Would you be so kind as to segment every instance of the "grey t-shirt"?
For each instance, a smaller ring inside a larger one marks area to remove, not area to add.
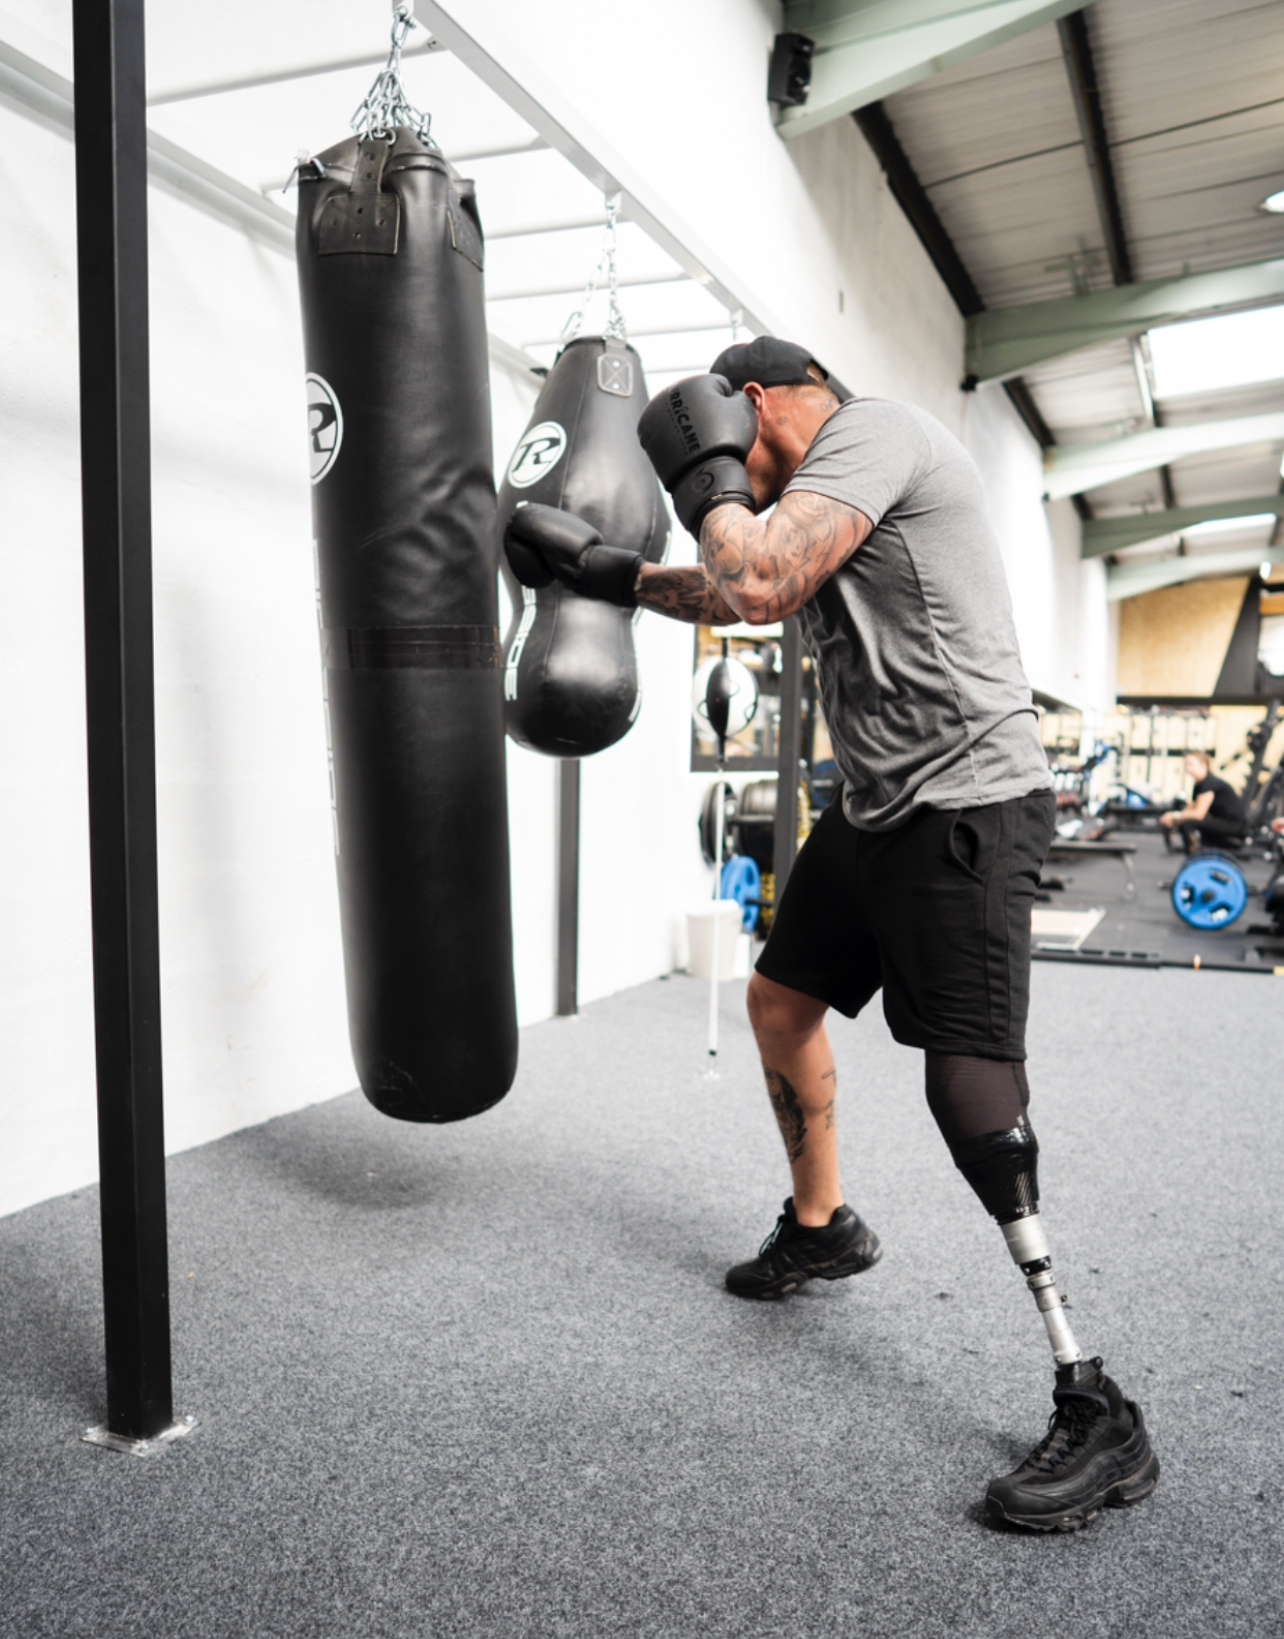
[[[820,429],[786,491],[811,491],[861,510],[874,526],[865,542],[799,611],[804,638],[816,665],[825,720],[844,781],[844,812],[857,828],[881,832],[905,822],[917,808],[960,809],[998,802],[1052,786],[1029,685],[1021,666],[1004,569],[987,510],[979,471],[961,444],[934,417],[906,402],[867,398],[846,401]]]

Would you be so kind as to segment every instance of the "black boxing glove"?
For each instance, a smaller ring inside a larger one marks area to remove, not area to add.
[[[546,587],[554,580],[581,596],[605,601],[629,609],[636,607],[635,582],[644,559],[642,554],[603,544],[601,534],[584,520],[567,511],[537,503],[525,503],[516,508],[504,531],[503,546],[510,567],[521,584],[535,588]]]
[[[757,510],[744,463],[757,438],[757,414],[750,400],[721,376],[711,374],[686,378],[656,395],[645,408],[638,425],[638,436],[662,483],[672,496],[679,521],[697,539],[702,520],[715,505],[730,501]]]

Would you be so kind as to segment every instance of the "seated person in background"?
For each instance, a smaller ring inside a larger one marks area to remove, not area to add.
[[[1190,800],[1183,808],[1166,812],[1160,816],[1161,826],[1180,827],[1188,854],[1201,846],[1215,848],[1219,842],[1236,841],[1244,838],[1247,828],[1245,803],[1228,782],[1212,774],[1210,760],[1204,753],[1189,753],[1185,759],[1185,770],[1195,782]]]

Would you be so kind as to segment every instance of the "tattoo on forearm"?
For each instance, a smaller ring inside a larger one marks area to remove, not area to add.
[[[776,620],[800,608],[861,544],[870,525],[858,510],[808,491],[796,491],[784,497],[766,522],[739,506],[718,507],[705,519],[700,538],[701,560],[715,590],[730,602],[751,602],[761,622]]]
[[[684,622],[696,624],[728,625],[738,622],[740,617],[719,595],[702,568],[671,568],[651,567],[643,570],[636,588],[637,601],[640,606]]]
[[[792,1164],[802,1156],[807,1131],[804,1114],[795,1089],[781,1073],[763,1066],[769,1097],[785,1145],[788,1161]]]

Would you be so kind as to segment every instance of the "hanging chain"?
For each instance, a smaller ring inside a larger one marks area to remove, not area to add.
[[[358,137],[391,139],[397,126],[410,127],[425,145],[431,145],[431,115],[419,112],[408,100],[400,76],[402,51],[410,30],[418,26],[409,5],[403,4],[396,8],[391,34],[391,48],[387,63],[351,120],[351,128]]]
[[[590,277],[577,308],[568,318],[561,334],[560,344],[563,348],[576,338],[589,304],[605,276],[608,298],[608,321],[602,332],[604,338],[624,343],[627,339],[626,321],[618,302],[617,241],[617,224],[620,198],[616,195],[606,198],[606,220],[602,248],[597,265]]]

